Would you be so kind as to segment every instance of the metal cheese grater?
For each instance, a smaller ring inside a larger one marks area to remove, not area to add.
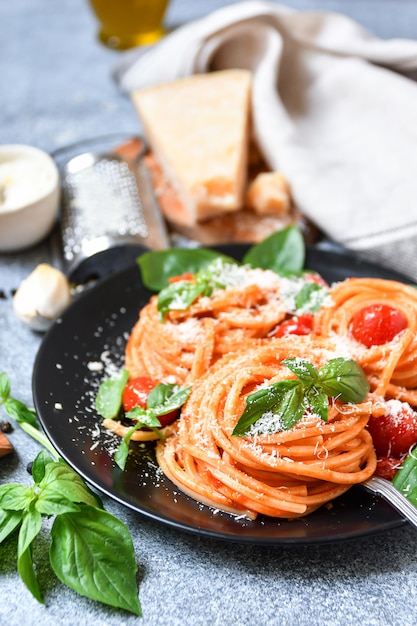
[[[146,148],[143,141],[137,141],[132,155],[132,149],[123,150],[123,145],[118,150],[101,152],[84,152],[73,157],[61,165],[61,176],[62,194],[60,227],[61,251],[64,269],[68,277],[76,282],[84,282],[87,278],[86,265],[97,268],[97,263],[104,264],[106,259],[112,258],[113,263],[116,256],[126,254],[126,247],[138,245],[150,249],[159,249],[170,247],[169,238],[165,224],[155,197],[149,173],[142,161]]]

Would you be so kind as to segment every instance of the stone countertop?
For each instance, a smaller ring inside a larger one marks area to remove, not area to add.
[[[139,571],[139,594],[143,611],[142,619],[80,597],[55,579],[48,562],[48,523],[44,526],[34,552],[45,605],[39,604],[25,588],[16,571],[16,545],[12,539],[0,545],[1,625],[75,626],[84,622],[96,625],[116,626],[137,623],[146,626],[214,625],[235,626],[270,625],[285,626],[414,625],[417,587],[416,531],[408,525],[380,534],[346,542],[312,545],[264,546],[233,544],[182,532],[146,518],[104,496],[105,508],[127,524],[133,538]],[[106,49],[96,41],[96,21],[85,0],[21,0],[0,3],[0,22],[2,26],[0,134],[0,143],[29,143],[50,152],[74,142],[113,132],[139,133],[140,128],[129,99],[118,90],[110,75],[120,53]],[[42,338],[19,322],[12,311],[12,293],[38,263],[52,259],[49,240],[21,254],[0,254],[0,370],[10,374],[13,396],[32,406],[31,378],[34,361]],[[412,0],[322,0],[287,2],[292,8],[333,10],[346,13],[381,37],[417,37],[417,2]],[[17,426],[9,436],[16,452],[0,460],[0,482],[30,482],[25,468],[41,448]],[[166,19],[170,28],[224,5],[219,1],[172,0]]]

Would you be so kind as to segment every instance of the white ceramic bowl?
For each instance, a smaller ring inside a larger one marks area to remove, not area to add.
[[[0,252],[10,252],[24,249],[36,244],[46,237],[51,230],[57,217],[60,197],[60,180],[58,168],[53,160],[46,152],[31,146],[16,144],[0,145]]]

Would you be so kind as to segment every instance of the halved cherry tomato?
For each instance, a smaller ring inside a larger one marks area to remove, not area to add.
[[[372,437],[374,446],[376,453],[379,458],[389,456],[400,458],[402,455],[407,454],[410,448],[417,443],[417,413],[412,409],[408,403],[404,403],[397,400],[391,400],[387,402],[387,410],[386,414],[378,417],[371,416],[368,423],[368,429]]]
[[[279,325],[275,332],[275,337],[281,337],[292,334],[299,335],[307,335],[311,333],[313,329],[313,314],[304,314],[299,316],[295,316],[290,319],[286,320]]]
[[[173,283],[183,281],[194,282],[194,274],[190,272],[185,272],[183,274],[168,278],[168,283]]]
[[[381,303],[377,303],[365,307],[357,312],[353,318],[350,325],[350,331],[355,339],[367,347],[384,344],[393,340],[395,336],[407,327],[407,320],[400,311],[388,305]]]
[[[151,390],[159,384],[159,382],[149,377],[137,377],[128,381],[123,392],[122,399],[123,407],[126,413],[138,406],[146,409],[148,396]],[[165,426],[175,421],[179,414],[179,410],[175,410],[163,415],[158,416],[161,426]]]

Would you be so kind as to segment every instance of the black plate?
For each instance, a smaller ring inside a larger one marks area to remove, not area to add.
[[[117,501],[150,518],[183,530],[224,540],[262,544],[302,544],[344,540],[384,531],[401,525],[405,521],[387,503],[355,486],[348,493],[334,501],[330,507],[323,507],[306,518],[290,521],[260,516],[254,521],[237,519],[227,514],[216,512],[184,495],[161,473],[156,464],[152,444],[133,444],[134,450],[123,473],[113,462],[112,456],[118,440],[100,427],[100,419],[93,409],[94,397],[99,384],[109,367],[102,371],[95,371],[95,364],[105,362],[118,367],[122,365],[125,342],[140,309],[148,300],[151,294],[142,284],[138,267],[132,266],[101,281],[81,295],[52,327],[45,337],[38,352],[33,375],[33,389],[35,406],[44,430],[59,453],[88,483]],[[318,271],[330,282],[340,280],[348,276],[368,276],[401,279],[398,275],[343,253],[311,248],[307,252],[306,267]],[[219,246],[222,251],[239,259],[247,246]]]

